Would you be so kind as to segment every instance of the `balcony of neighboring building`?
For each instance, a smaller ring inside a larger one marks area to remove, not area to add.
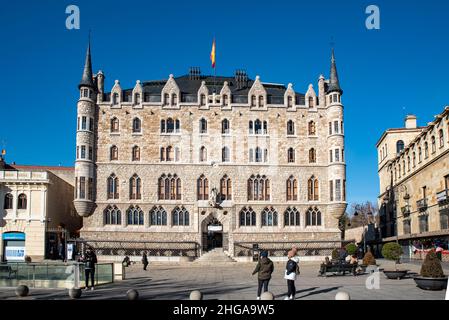
[[[437,193],[437,200],[439,205],[441,206],[449,204],[449,189],[446,189]]]
[[[422,212],[426,211],[428,206],[427,199],[428,198],[425,198],[421,199],[416,202],[418,211],[421,212]]]

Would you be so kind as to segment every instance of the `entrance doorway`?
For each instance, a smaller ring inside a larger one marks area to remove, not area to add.
[[[209,232],[207,235],[207,251],[212,250],[216,248],[222,248],[223,246],[223,233],[221,232]]]
[[[203,230],[203,250],[208,251],[212,250],[216,248],[223,248],[223,226],[215,217],[206,222],[205,227]]]

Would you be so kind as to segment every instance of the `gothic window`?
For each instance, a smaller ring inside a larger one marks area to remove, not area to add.
[[[294,135],[295,133],[295,126],[293,121],[291,120],[290,119],[287,123],[287,135]]]
[[[259,96],[259,107],[263,107],[264,105],[264,96],[260,95],[262,96]]]
[[[86,157],[86,146],[82,145],[84,146],[81,146],[81,159],[85,159]]]
[[[136,93],[135,96],[135,100],[134,98],[135,104],[140,104],[141,102],[141,98],[140,93]]]
[[[206,96],[203,94],[201,94],[200,97],[200,105],[202,106],[206,106]]]
[[[168,106],[169,104],[169,95],[170,94],[166,93],[164,95],[163,105]]]
[[[141,181],[140,177],[136,174],[134,174],[130,179],[129,184],[130,182],[130,199],[141,199]]]
[[[409,172],[411,169],[411,161],[410,156],[407,156],[407,166]]]
[[[319,196],[318,179],[316,179],[313,175],[308,181],[308,201],[317,201],[319,200]]]
[[[270,197],[270,183],[269,179],[265,176],[256,175],[252,175],[248,180],[248,200],[253,201],[269,201]]]
[[[104,210],[103,214],[104,216],[104,224],[107,225],[121,225],[121,212],[116,205],[110,205]]]
[[[118,93],[114,93],[113,96],[113,105],[117,105],[119,102],[119,95]]]
[[[229,162],[230,160],[230,152],[228,147],[223,147],[222,150],[222,162]]]
[[[150,216],[150,225],[156,225],[160,226],[163,225],[167,225],[167,213],[163,207],[159,206],[157,207],[153,207],[150,212],[149,214]]]
[[[434,136],[431,137],[432,153],[435,153],[436,151],[436,141]]]
[[[176,207],[172,212],[172,225],[177,226],[188,226],[189,224],[189,212],[183,207]]]
[[[321,213],[316,206],[313,208],[309,208],[307,212],[306,213],[306,226],[321,226],[322,222],[321,221]]]
[[[288,163],[294,163],[295,161],[295,150],[293,148],[289,148],[288,151]]]
[[[201,175],[197,180],[197,199],[200,200],[208,200],[209,198],[209,188],[208,179],[203,175]]]
[[[341,181],[342,180],[338,179],[336,180],[335,181],[335,200],[337,201],[341,201]]]
[[[203,145],[200,149],[200,151],[199,158],[200,162],[204,162],[207,161],[207,150]]]
[[[334,131],[335,133],[339,133],[339,122],[338,121],[334,121]]]
[[[111,124],[111,133],[118,133],[119,131],[119,121],[115,116],[113,119],[112,117]]]
[[[444,147],[444,134],[442,129],[440,129],[439,132],[439,144],[440,148]]]
[[[173,133],[175,130],[175,122],[172,118],[168,118],[167,120],[167,124],[166,133]]]
[[[87,128],[87,118],[86,116],[83,116],[81,117],[82,121],[81,128],[82,130],[86,130]]]
[[[314,106],[314,98],[313,97],[309,97],[308,99],[309,103],[309,108],[313,108]]]
[[[425,159],[427,159],[429,155],[429,153],[428,142],[425,142],[424,147],[424,155]]]
[[[140,148],[138,146],[134,146],[132,149],[132,161],[140,161]]]
[[[108,177],[107,182],[107,199],[118,199],[119,197],[119,182],[118,177],[115,176],[115,174],[112,174]]]
[[[144,225],[144,215],[143,211],[138,207],[140,206],[131,206],[127,211],[127,224],[130,225]]]
[[[222,134],[229,134],[230,132],[230,125],[229,120],[225,119],[223,120],[222,121]]]
[[[286,187],[287,201],[296,201],[298,198],[298,192],[297,188],[298,184],[296,179],[292,176],[291,176],[287,179],[286,183]]]
[[[262,226],[277,226],[278,224],[278,215],[276,211],[273,207],[267,207],[262,211],[261,216]]]
[[[206,134],[207,132],[207,120],[206,120],[203,118],[201,118],[200,121],[200,134]]]
[[[13,195],[9,193],[7,193],[4,198],[4,209],[13,209]]]
[[[312,147],[309,151],[309,163],[316,163],[316,150],[313,148]]]
[[[229,95],[223,95],[223,106],[228,106],[229,101],[228,96]]]
[[[422,150],[420,146],[418,149],[418,163],[421,163],[422,159]]]
[[[21,209],[26,209],[27,207],[27,196],[23,193],[18,196],[18,207],[16,208]]]
[[[175,106],[179,103],[178,102],[177,94],[172,94],[171,104]]]
[[[310,121],[308,125],[308,134],[312,136],[316,135],[316,126],[314,121]]]
[[[300,226],[300,214],[298,210],[294,207],[293,208],[289,207],[288,207],[284,213],[284,226]]]
[[[253,95],[251,97],[251,107],[255,107],[256,105],[256,97],[257,96]]]
[[[287,107],[290,108],[293,106],[293,98],[292,96],[288,96],[287,101]]]
[[[225,175],[221,178],[220,183],[220,193],[222,200],[232,200],[232,183],[230,178],[226,175]]]
[[[333,149],[329,150],[329,162],[332,163],[333,161],[333,150],[331,150]]]
[[[397,153],[399,153],[403,151],[404,149],[404,142],[402,140],[398,140],[400,141],[397,141],[396,145]]]
[[[133,133],[141,133],[141,120],[138,118],[134,118],[133,121],[133,128],[132,126]]]
[[[239,214],[240,226],[256,226],[256,214],[250,206],[249,208],[243,207]]]
[[[175,173],[174,175],[168,174],[169,175],[163,174],[158,180],[158,196],[159,200],[181,200],[181,180]]]
[[[110,149],[110,160],[118,160],[118,148],[116,146],[112,146]]]

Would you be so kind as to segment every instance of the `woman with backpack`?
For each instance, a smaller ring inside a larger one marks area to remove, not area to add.
[[[288,294],[286,298],[283,300],[294,300],[295,298],[296,291],[295,284],[296,276],[299,275],[299,257],[296,256],[296,251],[292,250],[288,252],[288,260],[286,266],[285,274],[284,279],[287,279]]]
[[[268,258],[268,252],[266,251],[262,251],[260,255],[260,258],[257,265],[252,274],[253,275],[257,273],[258,273],[258,283],[257,300],[261,299],[262,286],[265,292],[269,291],[268,290],[268,285],[271,278],[271,275],[274,269],[274,265],[272,261]]]

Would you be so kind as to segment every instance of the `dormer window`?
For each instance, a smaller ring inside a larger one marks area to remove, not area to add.
[[[253,95],[251,97],[251,106],[254,107],[256,106],[256,97],[257,96]]]
[[[113,105],[117,105],[119,100],[118,94],[117,92],[113,94],[112,97],[112,103]]]
[[[287,107],[290,108],[293,106],[293,98],[290,96],[288,96],[287,103]]]
[[[263,96],[259,96],[259,107],[263,107],[264,105],[264,97]]]
[[[134,101],[135,99],[135,104],[140,104],[141,102],[141,97],[139,93],[137,93],[136,92],[135,97]]]
[[[313,108],[314,106],[314,98],[313,97],[309,97],[309,108]]]
[[[163,104],[164,106],[168,106],[169,104],[169,94],[167,93],[164,94],[164,99]]]
[[[201,106],[205,106],[206,104],[206,96],[203,94],[201,94],[200,97],[200,104]]]
[[[177,94],[172,94],[172,105],[177,105],[178,103]]]
[[[223,95],[223,106],[228,106],[229,101],[228,96],[229,95]]]

